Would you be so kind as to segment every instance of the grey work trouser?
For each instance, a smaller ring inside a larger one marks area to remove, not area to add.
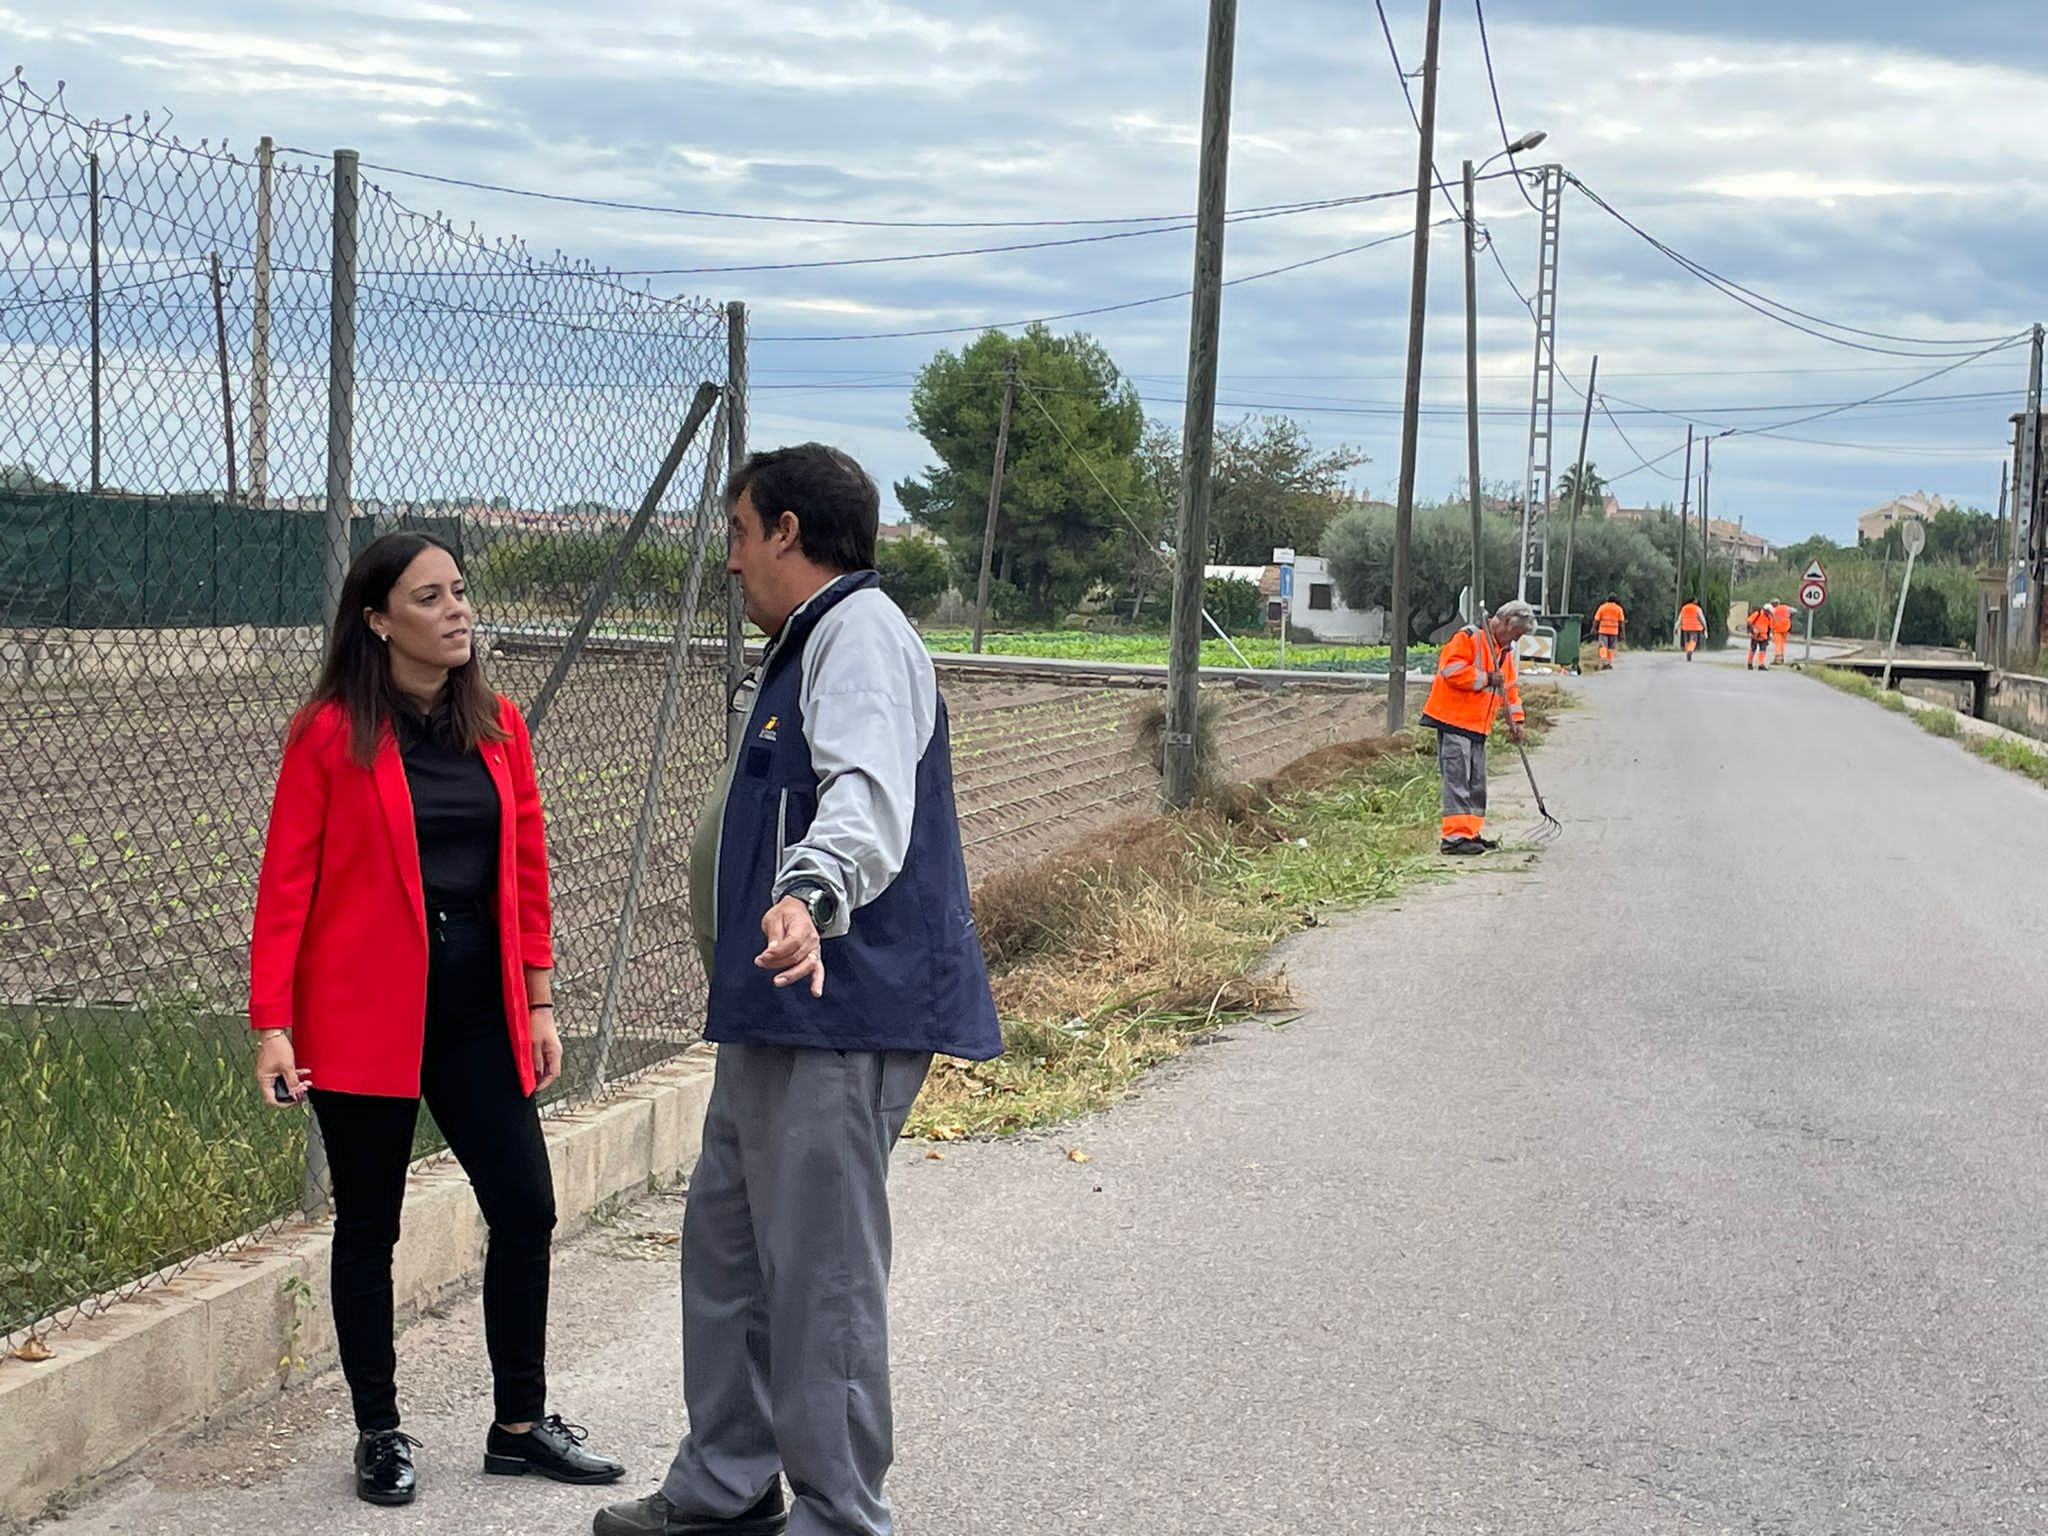
[[[1476,838],[1482,834],[1487,805],[1486,742],[1449,730],[1438,730],[1438,760],[1442,782],[1442,839]]]
[[[781,1472],[795,1495],[788,1536],[890,1536],[894,1524],[881,1487],[893,1455],[887,1324],[891,1229],[886,1186],[888,1159],[929,1067],[930,1055],[725,1044],[719,1048],[700,1157],[688,1193],[682,1236],[684,1393],[690,1427],[661,1489],[680,1511],[700,1518],[729,1519],[754,1505]]]

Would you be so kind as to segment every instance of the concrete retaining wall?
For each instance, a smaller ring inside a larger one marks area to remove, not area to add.
[[[328,1293],[331,1222],[292,1224],[269,1240],[201,1265],[49,1337],[50,1361],[0,1360],[0,1525],[33,1518],[54,1498],[89,1483],[154,1445],[284,1388],[280,1359],[290,1353],[315,1372],[336,1360]],[[712,1050],[701,1046],[594,1107],[548,1120],[546,1126],[562,1234],[575,1232],[604,1200],[685,1174],[696,1163],[711,1079]],[[467,1179],[450,1159],[414,1170],[408,1191],[393,1280],[400,1317],[413,1315],[480,1276],[483,1229]]]
[[[2036,738],[2048,739],[2048,680],[2027,674],[2000,672],[1994,682],[1990,705],[1990,717],[1998,723]]]

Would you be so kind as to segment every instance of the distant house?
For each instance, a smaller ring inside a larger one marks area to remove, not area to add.
[[[1899,496],[1888,502],[1872,508],[1859,516],[1857,522],[1859,544],[1870,543],[1882,540],[1890,528],[1907,519],[1929,520],[1945,506],[1941,499],[1922,492],[1914,492]]]
[[[1280,567],[1274,563],[1263,566],[1210,565],[1204,568],[1206,577],[1253,582],[1265,598],[1268,624],[1276,628],[1284,615],[1295,629],[1311,631],[1320,639],[1334,643],[1385,644],[1386,620],[1384,609],[1376,608],[1362,612],[1345,606],[1325,558],[1298,554],[1294,566],[1294,588],[1291,603],[1283,603],[1280,592]]]
[[[1733,522],[1713,518],[1709,523],[1709,550],[1714,557],[1731,558],[1738,567],[1754,567],[1769,561],[1775,552],[1774,546],[1766,538],[1745,529],[1740,519]]]

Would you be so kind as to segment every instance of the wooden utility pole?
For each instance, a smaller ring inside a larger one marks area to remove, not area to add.
[[[1686,600],[1684,580],[1686,551],[1690,536],[1690,475],[1694,430],[1689,423],[1685,453],[1685,465],[1681,487],[1680,529],[1677,603],[1681,611]],[[1703,545],[1699,574],[1702,598],[1704,598],[1704,579],[1706,567],[1706,551]]]
[[[210,257],[210,277],[216,332],[217,355],[225,449],[226,498],[231,503],[238,499],[236,447],[224,311],[223,282],[219,255],[216,251]]]
[[[1477,354],[1475,167],[1471,159],[1463,161],[1464,267],[1466,322],[1466,355],[1468,484],[1472,533],[1469,623],[1483,624],[1483,502],[1480,475],[1480,413]]]
[[[1390,644],[1387,727],[1390,734],[1405,727],[1410,565],[1427,295],[1430,216],[1434,182],[1434,141],[1442,0],[1429,0],[1423,76],[1408,353],[1389,612]]]
[[[1590,370],[1574,484],[1573,501],[1569,517],[1557,613],[1571,613],[1571,588],[1576,525],[1583,501],[1590,419],[1597,386],[1598,355],[1594,355]]]
[[[1184,808],[1192,800],[1197,778],[1196,733],[1199,703],[1200,659],[1218,355],[1236,0],[1210,0],[1187,391],[1185,409],[1181,492],[1174,573],[1167,705],[1163,747],[1163,798],[1169,808]]]
[[[979,655],[983,647],[993,551],[997,530],[1002,485],[1005,471],[1006,452],[1017,380],[1018,358],[1013,348],[1007,362],[978,578],[972,650]]]

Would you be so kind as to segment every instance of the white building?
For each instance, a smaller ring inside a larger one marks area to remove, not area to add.
[[[1295,559],[1293,595],[1285,614],[1296,631],[1310,631],[1320,640],[1341,644],[1384,644],[1386,640],[1385,610],[1377,608],[1362,612],[1345,605],[1324,557],[1300,555]],[[1210,565],[1204,569],[1207,577],[1251,581],[1265,598],[1268,624],[1277,628],[1283,613],[1279,565],[1259,566]]]

